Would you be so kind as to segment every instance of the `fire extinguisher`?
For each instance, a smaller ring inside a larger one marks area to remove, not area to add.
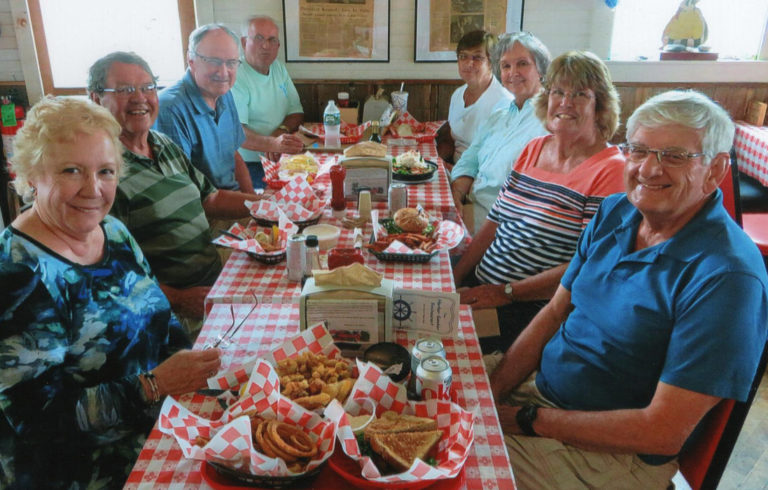
[[[14,103],[10,96],[2,96],[0,99],[0,132],[2,139],[3,152],[7,161],[11,160],[13,153],[13,143],[16,133],[23,125],[25,116],[25,112],[23,107]]]

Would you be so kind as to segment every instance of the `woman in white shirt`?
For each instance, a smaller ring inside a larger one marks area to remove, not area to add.
[[[457,46],[457,52],[459,75],[465,83],[452,94],[449,110],[448,123],[442,127],[438,135],[438,152],[441,158],[450,164],[457,161],[465,149],[469,147],[478,125],[490,114],[492,108],[502,99],[512,100],[512,96],[493,75],[490,55],[498,40],[495,35],[482,30],[466,33],[460,40]]]

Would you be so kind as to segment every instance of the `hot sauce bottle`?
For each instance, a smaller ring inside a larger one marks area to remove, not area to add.
[[[344,181],[346,173],[346,169],[341,165],[333,165],[330,170],[330,177],[332,189],[331,207],[333,211],[333,215],[340,218],[344,217],[346,210],[346,202],[344,194]]]

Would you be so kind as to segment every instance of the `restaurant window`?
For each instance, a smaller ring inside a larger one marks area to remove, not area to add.
[[[768,2],[764,0],[700,0],[696,6],[701,10],[708,27],[708,37],[705,45],[710,46],[712,52],[718,53],[720,59],[731,59],[746,60],[759,59],[761,50],[766,34],[768,18]],[[677,11],[682,2],[669,0],[620,0],[615,10],[611,51],[611,60],[636,60],[640,59],[659,60],[663,32],[668,22]]]
[[[159,78],[159,85],[168,85],[182,76],[185,69],[185,55],[188,36],[195,26],[193,2],[184,0],[133,0],[129,1],[99,0],[28,0],[29,8],[44,93],[60,95],[84,94],[88,69],[97,59],[113,51],[132,51],[144,58]]]

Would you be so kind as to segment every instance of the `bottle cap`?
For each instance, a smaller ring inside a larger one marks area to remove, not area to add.
[[[307,235],[306,238],[306,246],[309,247],[315,247],[319,246],[318,236],[314,235]]]

